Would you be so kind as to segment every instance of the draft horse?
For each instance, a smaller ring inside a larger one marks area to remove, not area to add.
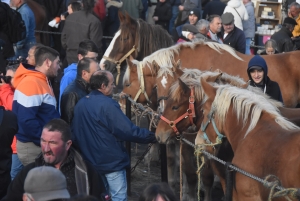
[[[262,96],[248,90],[226,85],[215,87],[212,86],[203,79],[201,79],[201,84],[205,93],[207,98],[202,107],[204,117],[201,130],[198,135],[206,135],[210,142],[215,143],[219,133],[228,140],[234,153],[232,164],[248,172],[261,178],[271,175],[277,176],[280,181],[282,186],[286,188],[300,188],[300,183],[299,179],[300,173],[300,163],[298,159],[300,155],[299,145],[300,141],[300,129],[280,115],[276,107],[273,106],[265,96]],[[265,188],[263,185],[254,180],[239,173],[236,173],[234,178],[235,182],[235,188],[233,192],[233,200],[267,200],[269,195],[270,190]],[[299,199],[299,197],[291,197],[288,195],[291,200]],[[275,200],[285,200],[285,198],[279,198]]]
[[[184,43],[160,50],[143,59],[143,66],[151,66],[154,60],[160,66],[172,66],[173,61],[181,60],[182,66],[186,68],[191,68],[198,69],[203,71],[213,69],[211,70],[219,69],[227,74],[239,76],[245,80],[249,80],[247,73],[247,69],[248,63],[252,56],[242,54],[233,50],[230,46],[207,41],[200,41],[195,43]],[[295,51],[281,54],[263,56],[269,68],[268,76],[279,84],[282,92],[285,107],[295,107],[300,101],[300,78],[300,51]]]

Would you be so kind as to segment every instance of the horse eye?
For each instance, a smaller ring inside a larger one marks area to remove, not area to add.
[[[175,111],[178,110],[179,106],[173,106],[172,109],[173,110]]]
[[[126,83],[125,86],[125,87],[129,87],[130,85],[130,83]]]

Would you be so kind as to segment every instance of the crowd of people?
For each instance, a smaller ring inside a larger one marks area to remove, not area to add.
[[[127,11],[132,18],[140,18],[161,26],[173,37],[174,44],[188,41],[209,40],[228,45],[243,54],[251,54],[250,45],[255,33],[255,20],[253,3],[249,0],[230,0],[227,5],[219,0],[212,0],[202,8],[201,0],[97,0],[53,0],[51,5],[50,1],[36,0],[48,9],[49,29],[56,32],[61,32],[61,37],[53,33],[49,45],[38,44],[35,36],[36,20],[34,13],[26,0],[10,0],[9,2],[0,1],[0,172],[0,199],[4,201],[33,200],[37,201],[65,199],[76,200],[127,200],[127,186],[125,169],[129,167],[130,161],[123,142],[151,143],[156,142],[154,133],[146,129],[137,127],[123,114],[118,103],[112,99],[112,93],[115,86],[113,76],[109,71],[101,70],[98,62],[105,50],[103,35],[113,36],[119,28],[118,10]],[[266,42],[265,49],[261,54],[275,54],[292,51],[298,48],[298,38],[300,34],[300,5],[295,2],[290,5],[289,17],[285,18],[281,29]],[[283,102],[279,85],[268,77],[268,68],[264,59],[256,54],[249,62],[247,71],[251,85],[259,88],[274,99]],[[8,3],[22,16],[26,32],[20,41],[12,43],[6,31],[9,16],[2,5]],[[146,189],[140,199],[142,201],[157,199],[162,201],[177,200],[172,191],[166,184],[153,184]],[[6,59],[17,59],[21,57],[27,61],[12,65],[6,65]],[[59,91],[53,90],[55,84],[59,85]]]

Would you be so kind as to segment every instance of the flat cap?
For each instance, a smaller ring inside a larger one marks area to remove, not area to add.
[[[230,24],[234,21],[234,17],[232,13],[226,12],[227,13],[223,13],[221,17],[222,21],[222,24],[226,24],[224,25],[229,24]]]

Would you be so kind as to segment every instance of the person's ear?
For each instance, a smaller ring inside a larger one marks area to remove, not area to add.
[[[72,142],[73,141],[69,140],[67,141],[65,146],[66,150],[69,150],[72,144]]]
[[[80,60],[84,58],[84,56],[80,54],[78,54],[78,60]]]

